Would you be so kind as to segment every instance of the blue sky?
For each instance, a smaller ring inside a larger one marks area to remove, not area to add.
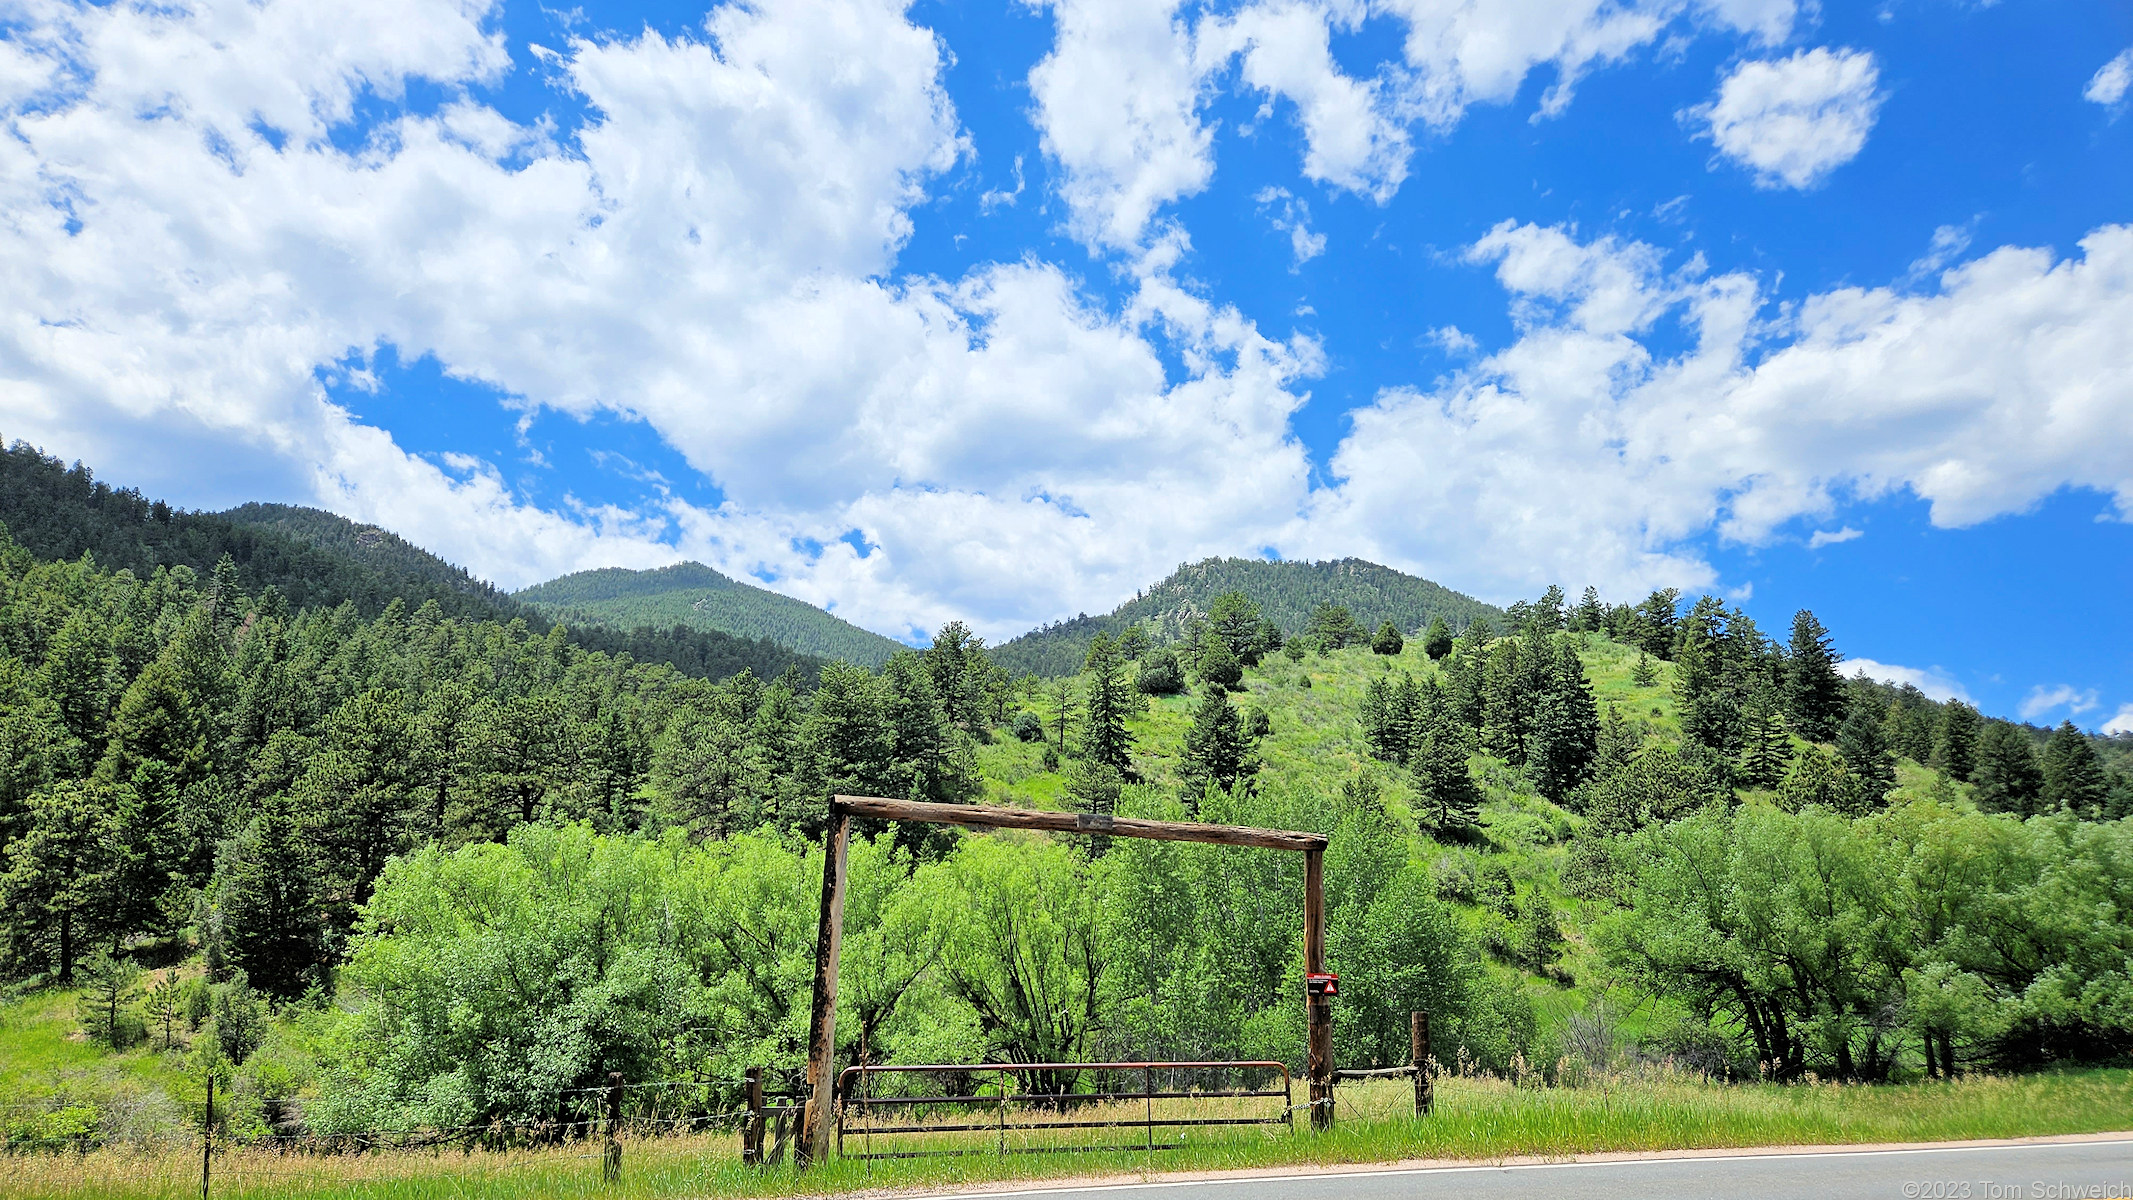
[[[285,499],[380,523],[514,588],[581,567],[703,560],[907,639],[958,616],[998,639],[1054,617],[1107,609],[1180,563],[1210,554],[1372,558],[1502,603],[1558,582],[1633,601],[1655,585],[1727,595],[1775,632],[1809,606],[1872,671],[2035,720],[2133,731],[2133,151],[2133,11],[2118,3],[1922,0],[1821,8],[1791,0],[1540,0],[1516,7],[1427,0],[998,4],[824,0],[741,6],[377,0],[345,24],[298,3],[74,4],[54,0],[1,16],[0,430],[192,507]]]

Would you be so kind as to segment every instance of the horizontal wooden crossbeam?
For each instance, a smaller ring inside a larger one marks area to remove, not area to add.
[[[1119,817],[1097,814],[1056,812],[987,805],[948,804],[838,795],[832,798],[832,813],[873,818],[982,827],[1010,828],[1252,847],[1294,851],[1323,851],[1329,839],[1313,833]]]

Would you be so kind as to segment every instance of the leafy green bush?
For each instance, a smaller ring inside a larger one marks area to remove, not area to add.
[[[102,1141],[98,1109],[90,1105],[72,1105],[37,1114],[9,1119],[5,1126],[5,1145],[8,1153],[83,1152],[96,1148]]]

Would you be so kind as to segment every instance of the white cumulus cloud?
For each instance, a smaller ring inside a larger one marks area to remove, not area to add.
[[[0,59],[0,428],[152,491],[305,500],[385,525],[507,585],[594,565],[648,565],[689,555],[898,634],[966,616],[992,637],[1077,610],[1102,611],[1184,559],[1269,545],[1292,557],[1364,555],[1499,599],[1588,580],[1615,594],[1716,582],[1693,542],[1712,532],[1750,544],[1833,523],[1840,500],[1910,489],[1949,527],[2021,510],[2063,487],[2095,489],[2133,513],[2133,227],[2099,227],[2073,251],[1999,246],[1914,286],[1836,288],[1780,309],[1753,274],[1716,275],[1633,241],[1506,221],[1467,250],[1504,290],[1514,334],[1496,347],[1445,327],[1462,368],[1428,385],[1388,389],[1361,409],[1318,486],[1291,422],[1324,355],[1310,338],[1272,334],[1161,269],[1165,204],[1204,185],[1212,167],[1199,92],[1210,71],[1180,10],[1063,0],[1059,43],[1031,81],[1076,228],[1092,245],[1145,255],[1117,305],[1095,303],[1063,267],[1031,256],[940,279],[896,272],[916,204],[970,149],[942,84],[947,50],[894,0],[811,0],[713,9],[699,31],[563,41],[543,69],[592,113],[582,128],[516,123],[473,98],[509,68],[489,4],[400,0],[357,29],[294,0],[203,0],[181,9],[46,1],[23,15]],[[498,470],[461,457],[422,458],[330,402],[320,374],[363,375],[386,349],[488,388],[526,415],[640,422],[722,492],[719,505],[528,505]],[[1484,103],[1539,64],[1592,64],[1673,20],[1709,21],[1763,37],[1792,20],[1787,4],[1712,7],[1549,3],[1520,23],[1486,5],[1400,10],[1432,31],[1400,71],[1459,75],[1446,103]],[[1339,141],[1328,128],[1319,170],[1366,196],[1390,174],[1384,139]],[[1301,199],[1275,196],[1292,258],[1319,251]],[[1304,75],[1248,66],[1250,47],[1222,51],[1251,88]],[[432,116],[390,106],[419,80],[449,97]],[[389,114],[358,137],[346,125],[359,97],[380,97]],[[1419,84],[1389,72],[1320,111]]]
[[[1870,52],[1816,47],[1783,59],[1742,62],[1725,77],[1714,100],[1692,113],[1722,156],[1750,169],[1762,187],[1811,188],[1861,153],[1879,112],[1878,70]]]
[[[1772,314],[1760,280],[1742,272],[1705,277],[1694,260],[1671,273],[1653,247],[1606,238],[1581,240],[1569,228],[1503,224],[1471,248],[1476,261],[1493,264],[1519,328],[1516,339],[1431,387],[1389,388],[1360,410],[1328,466],[1333,478],[1281,548],[1292,556],[1355,553],[1502,596],[1529,594],[1550,582],[1594,583],[1616,594],[1712,584],[1716,574],[1687,541],[1708,531],[1745,544],[1765,544],[1792,522],[1833,516],[1840,502],[1906,489],[1928,501],[1935,525],[1955,528],[2026,508],[2065,485],[2109,494],[2122,518],[2133,512],[2133,339],[2133,227],[2104,226],[2083,239],[2080,254],[2062,259],[2045,250],[2002,247],[1942,274],[1937,292],[1919,296],[1887,288],[1838,288]],[[1691,348],[1666,355],[1651,348],[1676,320],[1686,327]]]
[[[2115,107],[2124,99],[2133,83],[2133,47],[2129,47],[2104,64],[2089,80],[2083,91],[2084,98],[2099,105]]]
[[[1837,530],[1817,530],[1809,537],[1807,545],[1810,550],[1819,549],[1825,546],[1847,542],[1863,536],[1863,531],[1849,526],[1845,526]]]
[[[2119,709],[2117,713],[2103,724],[2101,731],[2107,735],[2133,734],[2133,704],[2127,704]]]
[[[1213,177],[1215,129],[1202,113],[1235,80],[1242,88],[1287,105],[1304,140],[1301,174],[1313,182],[1383,203],[1408,177],[1416,124],[1439,133],[1453,128],[1474,105],[1509,103],[1535,71],[1554,71],[1535,117],[1562,112],[1581,77],[1598,67],[1623,61],[1675,30],[1729,30],[1756,44],[1780,43],[1790,32],[1800,12],[1796,0],[1541,0],[1513,5],[1470,0],[1255,0],[1214,11],[1196,11],[1173,0],[1047,0],[1057,26],[1054,45],[1028,77],[1045,152],[1058,163],[1071,231],[1093,249],[1138,253],[1181,236],[1161,218],[1166,205],[1204,190]],[[1331,51],[1333,37],[1382,15],[1405,27],[1400,54],[1359,76],[1344,70]]]
[[[901,633],[967,615],[996,637],[1073,606],[1100,610],[1182,559],[1233,549],[1238,530],[1291,520],[1308,489],[1305,455],[1289,429],[1297,381],[1320,370],[1314,343],[1270,340],[1235,312],[1151,274],[1116,312],[1093,307],[1059,267],[1035,261],[982,265],[960,280],[892,277],[924,186],[968,152],[941,80],[945,50],[895,2],[824,0],[713,9],[699,34],[569,41],[548,67],[594,114],[575,132],[516,125],[462,95],[434,116],[390,115],[353,151],[329,137],[360,89],[391,98],[419,77],[450,91],[495,78],[506,64],[484,4],[413,0],[353,32],[307,3],[206,0],[183,10],[50,3],[19,37],[0,168],[0,427],[154,490],[191,489],[202,460],[229,484],[250,469],[277,498],[308,500],[388,526],[508,586],[595,564],[648,565],[685,554],[777,585],[873,627]],[[318,372],[366,367],[381,346],[492,388],[524,411],[643,421],[724,492],[723,505],[630,512],[569,502],[551,511],[524,504],[495,470],[462,458],[420,459],[327,401]],[[1173,377],[1151,341],[1158,334],[1184,364]]]
[[[2050,685],[2037,685],[2020,703],[2018,710],[2024,719],[2032,721],[2061,709],[2076,715],[2093,710],[2098,706],[2099,698],[2095,689],[2078,689],[2068,684]]]

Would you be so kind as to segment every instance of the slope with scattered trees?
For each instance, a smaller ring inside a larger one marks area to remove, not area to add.
[[[1238,592],[1256,604],[1266,619],[1286,634],[1302,633],[1321,605],[1342,606],[1368,633],[1389,620],[1399,630],[1417,633],[1439,618],[1456,634],[1477,619],[1502,619],[1501,610],[1437,584],[1356,558],[1321,562],[1282,562],[1236,558],[1212,558],[1186,565],[1110,613],[1092,617],[1086,614],[1034,630],[997,647],[994,655],[1009,671],[1051,677],[1076,672],[1097,632],[1108,632],[1116,639],[1136,624],[1156,644],[1182,641],[1196,621],[1205,619],[1216,596]]]

